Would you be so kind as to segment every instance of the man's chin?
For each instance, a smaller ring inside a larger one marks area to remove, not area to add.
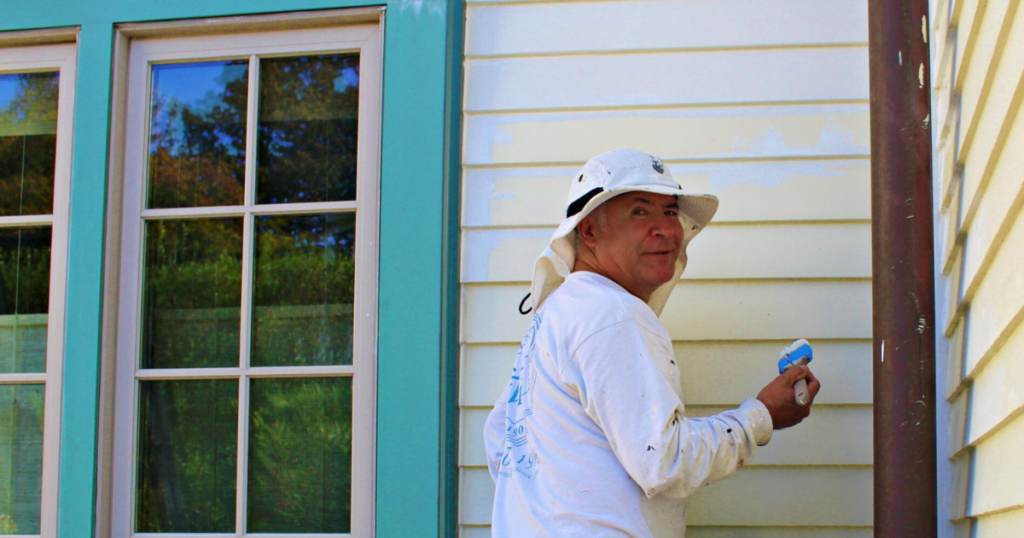
[[[675,273],[674,263],[671,269],[664,269],[654,272],[649,280],[651,282],[655,284],[659,287],[673,280]]]

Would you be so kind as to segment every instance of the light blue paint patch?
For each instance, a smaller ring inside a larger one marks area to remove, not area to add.
[[[504,129],[500,129],[495,132],[495,137],[494,141],[493,141],[495,145],[506,145],[514,142],[514,137],[505,130]]]
[[[515,199],[517,193],[513,190],[498,191],[497,181],[507,179],[543,177],[551,176],[558,177],[564,177],[565,185],[569,184],[574,174],[578,172],[578,168],[559,167],[555,168],[545,168],[481,169],[469,171],[464,175],[463,224],[467,226],[482,226],[491,224],[490,211],[492,202]],[[560,218],[561,214],[554,216]]]
[[[522,239],[549,239],[556,229],[553,227],[549,229],[512,229],[476,230],[465,232],[464,238],[463,261],[463,278],[465,282],[485,282],[490,280],[490,260],[494,252],[504,241]],[[524,270],[518,280],[530,280],[532,275],[529,269],[533,266],[533,262],[541,255],[543,248],[524,260],[519,260]]]
[[[743,163],[726,166],[707,167],[706,171],[709,175],[712,191],[720,191],[738,185],[757,185],[765,187],[777,187],[789,181],[796,176],[814,176],[839,177],[844,173],[832,163],[816,161],[769,163]],[[690,173],[700,170],[687,169]]]

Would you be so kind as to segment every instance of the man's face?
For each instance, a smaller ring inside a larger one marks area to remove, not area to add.
[[[675,197],[645,192],[632,192],[615,197],[601,205],[595,213],[587,216],[594,219],[592,248],[599,263],[609,277],[637,296],[647,300],[653,291],[673,278],[683,236],[682,226],[678,217],[679,207]]]

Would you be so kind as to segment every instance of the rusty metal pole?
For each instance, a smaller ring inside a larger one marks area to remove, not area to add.
[[[874,504],[875,536],[887,538],[925,538],[937,535],[937,504],[935,394],[935,361],[929,47],[927,42],[928,0],[869,0],[869,34],[872,184],[874,447]]]

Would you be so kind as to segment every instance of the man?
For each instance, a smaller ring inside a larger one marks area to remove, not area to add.
[[[489,417],[484,434],[490,471],[496,485],[491,534],[496,538],[563,537],[684,537],[687,496],[700,486],[729,476],[753,457],[757,446],[767,444],[774,429],[795,425],[809,414],[809,406],[796,405],[792,384],[806,378],[812,401],[821,386],[807,368],[791,368],[737,408],[708,418],[685,418],[680,378],[670,336],[657,318],[686,264],[686,245],[705,227],[718,208],[716,197],[687,195],[665,170],[661,159],[625,148],[590,159],[572,182],[566,217],[536,265],[530,295],[535,314],[518,353],[511,380]]]

